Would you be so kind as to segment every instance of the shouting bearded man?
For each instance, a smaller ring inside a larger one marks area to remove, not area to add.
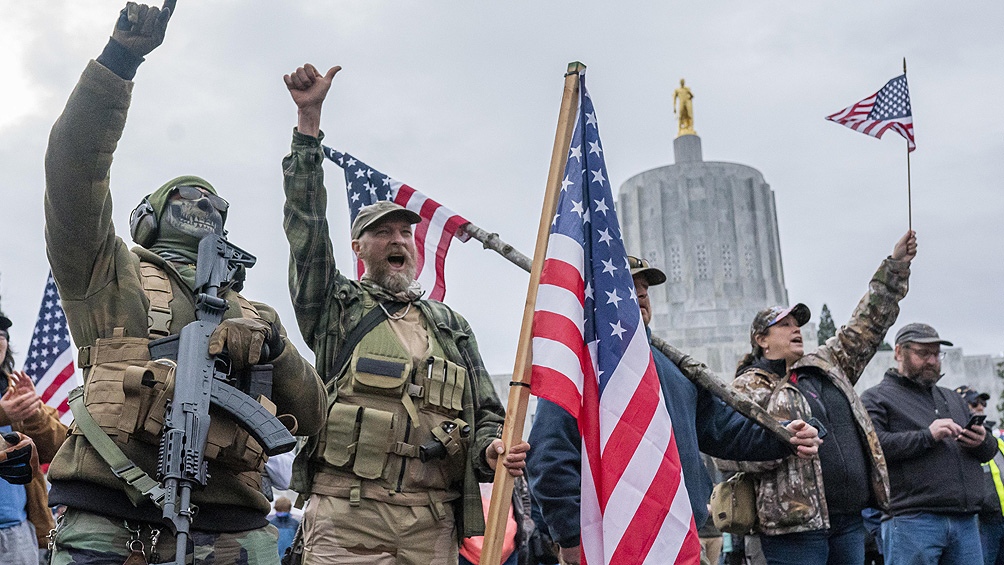
[[[304,515],[304,563],[455,564],[458,560],[458,537],[482,535],[485,524],[478,481],[489,482],[500,458],[511,475],[521,476],[528,444],[517,444],[505,455],[499,435],[504,413],[479,354],[473,332],[465,319],[441,302],[421,300],[422,292],[415,279],[417,254],[412,227],[422,219],[415,213],[387,200],[362,208],[351,226],[352,248],[366,268],[362,281],[351,281],[336,269],[325,216],[326,192],[323,183],[320,110],[338,66],[323,75],[308,64],[283,78],[298,109],[298,126],[293,132],[292,151],[283,161],[286,201],[284,226],[291,248],[290,291],[301,333],[316,355],[316,367],[330,388],[327,426],[300,452],[294,465],[293,488],[308,498]]]

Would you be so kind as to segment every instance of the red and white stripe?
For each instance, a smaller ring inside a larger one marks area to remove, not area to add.
[[[908,147],[911,152],[915,147],[913,121],[912,116],[908,116],[889,120],[878,120],[868,119],[879,93],[875,93],[869,97],[858,102],[853,105],[826,117],[826,119],[845,126],[855,131],[880,139],[886,131],[891,129],[905,138],[908,142]]]
[[[393,179],[389,179],[393,201],[419,214],[423,221],[415,227],[414,236],[417,251],[416,264],[416,279],[428,293],[427,298],[440,301],[445,297],[445,260],[453,237],[466,242],[470,236],[466,231],[459,229],[469,222],[461,216],[409,186]],[[356,261],[357,276],[361,278],[364,268],[361,261]]]
[[[600,397],[598,377],[598,343],[586,344],[583,337],[585,293],[583,273],[586,268],[582,244],[556,232],[551,235],[539,288],[534,319],[532,379],[534,393],[565,408],[577,418],[582,439],[581,534],[583,562],[597,564],[699,563],[700,548],[669,417],[644,329],[636,331]]]
[[[70,347],[63,351],[56,359],[54,363],[35,384],[36,391],[41,398],[44,404],[54,407],[57,411],[62,422],[69,425],[73,418],[68,405],[68,392],[83,383],[74,366],[74,349]]]

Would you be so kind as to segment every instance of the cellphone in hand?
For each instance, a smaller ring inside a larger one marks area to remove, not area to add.
[[[987,416],[984,414],[975,414],[971,416],[971,417],[965,427],[965,428],[969,429],[973,429],[977,426],[982,426]]]

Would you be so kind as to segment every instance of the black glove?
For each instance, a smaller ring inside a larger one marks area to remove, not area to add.
[[[38,460],[33,441],[29,437],[14,432],[2,435],[8,446],[4,451],[0,451],[0,477],[10,483],[21,485],[30,483],[34,473],[38,467]]]

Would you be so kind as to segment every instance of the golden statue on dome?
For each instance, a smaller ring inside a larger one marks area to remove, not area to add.
[[[680,87],[675,90],[673,98],[674,110],[674,114],[677,114],[679,126],[678,137],[684,135],[696,135],[693,125],[693,95],[690,89],[685,85],[685,81],[682,77],[680,80]],[[679,99],[679,108],[677,108],[677,102]]]

